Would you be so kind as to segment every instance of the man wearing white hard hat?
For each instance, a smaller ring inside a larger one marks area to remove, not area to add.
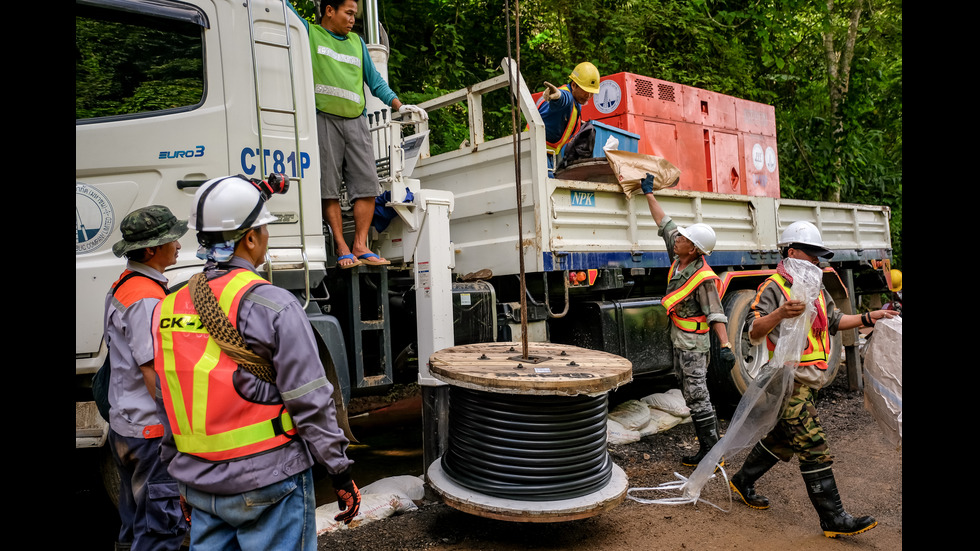
[[[336,518],[349,523],[358,512],[361,496],[350,475],[352,462],[345,454],[349,442],[338,425],[332,385],[326,378],[311,325],[300,302],[293,294],[262,279],[256,270],[266,255],[269,237],[268,224],[276,219],[264,205],[273,193],[285,193],[289,183],[278,178],[260,181],[231,176],[209,180],[196,192],[188,224],[198,232],[199,257],[206,260],[204,271],[191,277],[189,284],[162,300],[154,312],[154,334],[157,407],[165,425],[162,455],[192,510],[191,543],[194,549],[316,549],[315,497],[312,470],[314,462],[324,465],[331,478],[343,512]]]
[[[665,212],[653,194],[653,179],[649,177],[640,182],[651,213],[659,228],[658,234],[663,237],[672,262],[668,276],[667,294],[661,300],[672,322],[671,337],[675,370],[681,374],[682,393],[689,408],[699,444],[699,450],[695,455],[681,457],[681,464],[696,467],[719,439],[717,415],[711,402],[706,380],[710,349],[710,330],[715,333],[721,346],[721,362],[730,369],[734,364],[735,358],[728,338],[727,321],[716,284],[718,277],[707,263],[705,256],[711,254],[716,243],[715,233],[710,226],[699,222],[687,227],[678,226]]]
[[[770,433],[752,448],[740,470],[731,477],[730,484],[736,496],[749,507],[766,510],[770,505],[769,499],[755,492],[754,483],[779,461],[787,461],[797,456],[810,501],[817,512],[825,535],[831,537],[861,533],[874,527],[877,523],[873,516],[853,517],[844,510],[831,466],[833,461],[815,406],[816,392],[824,385],[830,351],[830,336],[841,330],[873,326],[879,319],[892,317],[898,313],[890,310],[878,310],[861,314],[842,314],[825,288],[821,288],[820,296],[815,300],[815,315],[794,374],[793,390],[775,426]],[[771,354],[779,339],[782,320],[801,316],[807,307],[800,301],[791,299],[793,277],[780,261],[775,272],[761,284],[746,319],[751,345],[766,343]],[[834,253],[825,246],[818,228],[808,221],[798,221],[789,225],[782,233],[778,244],[784,259],[797,259],[817,265],[821,259],[831,259]]]

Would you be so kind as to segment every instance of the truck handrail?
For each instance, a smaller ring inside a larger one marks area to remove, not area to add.
[[[267,112],[291,115],[296,159],[300,157],[301,152],[295,76],[293,68],[293,46],[289,30],[289,11],[285,0],[278,0],[282,7],[282,27],[284,42],[257,38],[255,34],[255,21],[251,2],[247,2],[250,43],[256,111],[256,119],[259,150],[264,150],[264,135],[262,123],[262,113]],[[288,77],[290,88],[291,106],[286,108],[263,106],[260,95],[258,58],[255,51],[258,46],[268,47],[285,51],[287,57]],[[310,269],[307,251],[304,217],[302,182],[302,176],[292,177],[287,176],[291,182],[295,183],[298,196],[298,210],[300,229],[300,248],[304,273],[304,310],[310,305]],[[273,264],[268,252],[266,256],[267,274],[269,281],[273,283]],[[265,155],[259,155],[260,174],[263,178],[268,174]]]

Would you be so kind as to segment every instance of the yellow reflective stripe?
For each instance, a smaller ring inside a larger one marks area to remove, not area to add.
[[[160,335],[164,361],[164,374],[168,386],[173,412],[177,425],[172,432],[189,433],[191,425],[188,418],[181,385],[176,372],[176,363],[173,344],[173,332],[183,332],[184,326],[174,323],[174,319],[183,319],[183,316],[175,316],[173,309],[177,293],[173,293],[165,298],[161,303],[160,330]]]
[[[214,339],[209,336],[204,352],[193,368],[194,375],[192,412],[188,418],[187,407],[176,371],[173,349],[173,332],[207,333],[196,314],[175,315],[173,309],[177,292],[165,298],[161,310],[161,320],[170,319],[169,327],[161,327],[161,341],[164,353],[165,371],[177,425],[174,435],[175,442],[181,451],[187,453],[202,453],[228,450],[253,444],[275,437],[272,423],[268,420],[217,434],[208,434],[206,423],[207,418],[210,372],[216,368],[221,357],[221,350]],[[248,285],[263,278],[247,270],[242,270],[227,283],[217,300],[222,310],[227,316],[237,295]],[[285,411],[281,417],[284,431],[289,431],[294,427],[290,416]],[[178,319],[181,323],[172,323]]]
[[[692,320],[688,318],[682,318],[671,312],[670,316],[672,320],[679,328],[688,332],[695,332],[701,330],[707,330],[710,325],[706,322],[701,322]]]
[[[661,301],[665,308],[669,311],[679,302],[685,298],[699,285],[707,279],[714,278],[718,276],[706,264],[700,269],[679,288],[666,296]],[[669,278],[673,273],[676,262],[671,265],[669,272]]]
[[[226,451],[271,439],[277,436],[273,424],[270,420],[266,420],[218,434],[206,434],[197,432],[190,434],[174,434],[175,443],[180,451],[184,453],[199,454]],[[284,411],[281,417],[284,431],[291,431],[294,427],[291,417]]]
[[[817,339],[813,333],[811,324],[807,335],[809,346],[807,347],[813,351],[808,354],[801,354],[800,363],[815,362],[825,362],[829,356],[829,331],[825,332],[823,341]],[[778,273],[771,276],[784,294],[787,301],[791,298],[791,291],[785,278]],[[818,297],[819,307],[826,313],[827,308],[825,299],[822,290]],[[773,357],[773,351],[769,350],[769,357]]]

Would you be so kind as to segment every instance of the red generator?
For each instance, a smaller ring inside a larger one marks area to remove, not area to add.
[[[600,90],[583,109],[583,120],[597,121],[639,135],[638,152],[663,157],[675,165],[682,173],[677,189],[779,198],[780,194],[775,119],[775,109],[771,106],[701,89],[628,73],[618,73],[601,78]]]

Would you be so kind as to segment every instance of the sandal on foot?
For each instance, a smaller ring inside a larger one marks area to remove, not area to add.
[[[385,265],[389,265],[390,261],[386,260],[382,260],[379,256],[373,253],[366,253],[357,257],[359,260],[365,264],[375,266]]]
[[[361,261],[357,260],[353,254],[347,254],[338,257],[337,264],[340,268],[345,269],[353,268],[362,264]],[[341,264],[341,260],[349,260],[347,259],[354,261],[350,264]]]

